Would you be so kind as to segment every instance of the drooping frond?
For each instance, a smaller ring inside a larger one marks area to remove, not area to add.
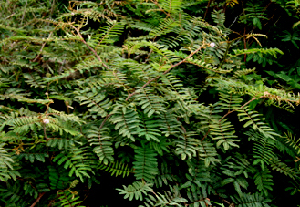
[[[142,201],[143,199],[143,194],[146,195],[150,192],[152,191],[152,185],[143,181],[136,181],[132,183],[132,185],[127,186],[123,185],[123,189],[117,189],[120,193],[121,194],[125,194],[124,197],[124,199],[129,199],[130,201],[134,199]]]
[[[259,53],[263,55],[266,54],[273,56],[276,58],[277,53],[284,55],[283,51],[277,48],[251,48],[249,49],[244,49],[240,50],[238,49],[234,50],[234,51],[235,56],[246,54],[248,54]]]
[[[192,131],[188,132],[185,131],[185,129],[181,129],[181,133],[176,141],[175,139],[174,142],[174,143],[176,147],[175,153],[180,156],[182,160],[191,159],[192,157],[196,157],[197,145],[199,144],[199,140],[195,139],[196,133]]]
[[[299,180],[299,177],[293,168],[290,167],[286,164],[280,160],[278,159],[274,159],[270,165],[272,168],[272,169],[284,174],[284,175],[288,176],[293,179],[294,179],[298,178]]]
[[[154,95],[153,92],[147,89],[138,89],[139,94],[138,94],[135,96],[137,100],[138,102],[139,100],[139,105],[144,112],[149,117],[154,114],[159,114],[166,111],[164,106],[164,102],[161,98],[161,97]]]
[[[249,107],[248,106],[238,109],[238,116],[240,120],[240,122],[242,122],[246,121],[243,126],[245,128],[249,127],[247,126],[252,126],[252,129],[257,130],[264,136],[268,139],[272,139],[274,140],[276,136],[279,136],[276,132],[265,123],[259,117],[263,116],[262,115],[253,110],[249,109]]]
[[[99,167],[100,170],[104,170],[110,172],[111,174],[111,176],[117,176],[122,175],[123,178],[127,176],[129,176],[130,173],[133,173],[133,171],[132,169],[128,164],[117,161],[115,162],[110,162],[109,164],[101,163]]]
[[[178,186],[169,186],[171,190],[167,191],[162,192],[164,193],[158,192],[153,195],[150,194],[149,196],[150,197],[145,199],[144,205],[140,205],[144,207],[158,206],[175,205],[181,207],[183,206],[185,202],[188,202],[188,200],[182,197]]]
[[[260,171],[256,172],[256,173],[253,178],[254,178],[254,182],[256,185],[258,190],[261,191],[261,195],[266,196],[268,196],[269,192],[269,191],[273,191],[273,187],[272,187],[274,184],[273,177],[270,171],[266,168],[262,171]]]
[[[153,119],[153,120],[146,119],[142,119],[140,125],[139,133],[139,137],[145,137],[147,141],[153,140],[159,142],[160,142],[160,135],[161,137],[160,130],[157,128],[160,126],[158,122],[157,124],[157,120]]]
[[[131,140],[134,141],[135,139],[133,135],[139,134],[138,133],[140,127],[139,126],[140,120],[138,114],[135,110],[131,109],[128,109],[124,107],[117,106],[114,111],[110,119],[109,119],[114,125],[115,123],[115,129],[119,130],[119,134],[124,137],[126,137]]]
[[[94,114],[99,116],[102,117],[102,118],[107,116],[108,115],[107,110],[111,107],[111,103],[109,99],[107,98],[105,93],[99,93],[95,88],[91,89],[90,88],[86,88],[84,89],[76,92],[76,96],[77,95],[75,98],[79,101],[81,105],[87,105],[91,114]]]
[[[63,165],[65,169],[70,169],[69,173],[67,174],[71,177],[73,174],[77,177],[83,182],[83,181],[85,177],[89,178],[91,176],[88,174],[93,174],[94,172],[92,169],[94,164],[95,165],[96,165],[95,160],[95,158],[85,151],[88,150],[83,148],[83,149],[76,148],[72,150],[68,152],[69,151],[61,151],[53,160],[55,163],[56,161],[58,165]]]
[[[299,144],[300,140],[299,142],[300,139],[298,139],[294,136],[293,135],[291,132],[287,132],[284,137],[285,139],[286,144],[294,149],[297,154],[300,154],[300,142]]]
[[[278,186],[277,180],[288,176],[287,189],[299,194],[299,163],[300,145],[296,138],[299,130],[292,118],[297,117],[300,96],[298,92],[300,71],[298,58],[288,58],[296,50],[299,39],[297,27],[292,32],[282,20],[290,19],[298,14],[297,3],[273,0],[271,5],[266,1],[227,0],[223,1],[199,0],[146,0],[60,1],[12,0],[0,2],[0,104],[0,206],[73,206],[90,205],[88,196],[93,197],[94,183],[100,184],[102,189],[109,194],[111,189],[117,189],[121,196],[130,201],[135,200],[145,207],[159,206],[202,207],[217,205],[224,206],[275,206],[293,199]],[[117,196],[113,199],[99,192],[100,199],[93,205],[102,206],[111,205],[120,200]],[[271,41],[266,38],[266,30],[276,44],[273,48],[265,48]],[[270,12],[270,7],[287,14]],[[285,31],[278,31],[278,24]],[[291,131],[283,138],[284,131]]]
[[[147,182],[153,182],[153,181],[155,177],[158,173],[158,166],[157,157],[156,159],[157,154],[154,149],[150,149],[149,145],[142,144],[142,146],[141,147],[134,150],[135,151],[135,155],[134,157],[135,161],[133,163],[133,167],[136,179],[141,180],[141,179],[146,181]]]
[[[218,120],[214,118],[209,126],[211,131],[210,133],[212,137],[212,139],[217,141],[217,147],[218,147],[222,146],[225,150],[229,150],[230,146],[233,147],[240,147],[234,142],[238,141],[237,139],[238,137],[234,134],[235,132],[232,124],[226,119],[222,119]]]
[[[16,177],[19,176],[21,176],[19,172],[14,169],[14,162],[15,162],[11,155],[4,149],[5,143],[1,143],[3,144],[0,144],[0,180],[2,181],[6,181],[10,179],[14,179],[16,182]]]
[[[90,146],[94,147],[93,150],[97,155],[100,161],[104,163],[105,164],[107,164],[114,161],[114,156],[113,158],[114,152],[114,151],[111,145],[112,145],[112,138],[109,134],[109,129],[105,127],[106,128],[102,127],[102,128],[96,126],[92,126],[86,131],[87,135]]]
[[[74,206],[79,204],[83,202],[81,201],[79,201],[79,196],[76,194],[78,194],[77,191],[65,190],[64,191],[60,191],[56,194],[58,194],[58,198],[57,198],[59,202],[62,207]]]
[[[172,172],[170,168],[169,169],[166,161],[162,163],[161,162],[161,167],[159,169],[159,173],[156,177],[154,182],[155,182],[156,187],[162,187],[163,185],[167,185],[171,182],[173,181],[177,181],[177,178],[170,172]]]
[[[253,164],[261,164],[263,171],[264,169],[265,163],[268,164],[270,164],[276,158],[275,151],[275,141],[273,138],[265,136],[262,134],[258,133],[258,131],[251,130],[244,133],[244,134],[249,136],[249,139],[254,141],[253,145],[253,157],[254,159]]]
[[[236,196],[231,196],[232,199],[235,204],[239,207],[247,207],[258,206],[269,207],[268,203],[272,202],[271,201],[270,199],[266,199],[263,197],[257,192],[258,193],[252,194],[248,194],[244,193],[242,197]]]

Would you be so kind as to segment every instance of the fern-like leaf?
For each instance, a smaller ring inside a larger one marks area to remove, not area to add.
[[[134,172],[132,170],[132,169],[128,164],[117,161],[115,162],[111,162],[107,164],[103,163],[100,164],[99,169],[107,171],[111,173],[111,176],[115,175],[116,177],[120,175],[122,175],[123,178],[130,175],[130,173]]]
[[[129,199],[129,201],[133,200],[133,199],[142,201],[144,199],[143,194],[146,196],[149,194],[147,193],[152,191],[152,184],[147,183],[143,181],[136,181],[131,184],[132,185],[127,186],[123,185],[123,189],[117,189],[119,192],[119,194],[125,194],[124,197],[124,199]]]
[[[232,196],[230,196],[233,201],[234,205],[238,207],[251,207],[256,206],[269,207],[271,206],[267,204],[271,202],[271,200],[270,199],[266,199],[263,197],[257,192],[257,193],[252,194],[248,193],[250,194],[243,193],[243,196],[241,197],[236,195]]]
[[[115,129],[117,129],[119,130],[119,134],[130,139],[130,140],[134,141],[135,139],[133,135],[139,134],[138,133],[139,129],[139,125],[140,121],[138,114],[135,110],[131,109],[127,109],[126,107],[116,107],[114,110],[113,114],[109,120],[114,124],[115,124]]]
[[[6,181],[12,178],[16,181],[16,177],[19,176],[21,177],[20,173],[14,170],[14,162],[15,162],[11,155],[4,149],[5,143],[1,143],[0,146],[0,180],[2,181]]]
[[[149,147],[149,145],[146,145],[142,143],[142,146],[134,150],[135,151],[135,155],[134,157],[135,161],[133,163],[133,167],[136,179],[140,180],[140,179],[144,180],[148,182],[152,182],[157,174],[159,173],[158,166],[157,157],[156,159],[157,154],[154,150]]]
[[[189,159],[193,158],[191,157],[196,157],[197,147],[200,141],[195,138],[193,138],[196,134],[195,132],[191,131],[192,132],[187,132],[183,129],[181,129],[181,134],[178,138],[178,139],[173,141],[176,147],[175,153],[180,156],[182,160]]]
[[[254,178],[254,182],[256,185],[258,190],[261,191],[261,194],[267,197],[269,193],[269,191],[273,191],[273,190],[272,186],[274,185],[273,178],[273,177],[270,173],[270,171],[266,168],[262,171],[260,171],[256,172],[256,173],[253,178]]]
[[[107,164],[114,161],[113,154],[114,156],[114,151],[112,147],[111,148],[112,143],[111,141],[112,137],[109,134],[109,129],[107,128],[102,128],[94,126],[91,126],[91,128],[87,130],[87,134],[88,140],[91,146],[95,145],[93,150],[97,155],[98,156],[100,161],[101,161],[105,164]]]
[[[64,169],[69,169],[69,173],[67,174],[71,177],[75,172],[75,176],[78,177],[83,183],[85,177],[90,178],[89,172],[94,174],[93,168],[96,168],[95,158],[89,153],[86,152],[86,149],[73,148],[72,150],[68,151],[61,151],[53,160],[55,163],[56,161],[58,165],[60,165],[64,164]]]

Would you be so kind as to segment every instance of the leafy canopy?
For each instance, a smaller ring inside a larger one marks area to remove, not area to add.
[[[244,34],[237,33],[226,21],[224,9],[231,11],[241,6],[240,1],[135,0],[127,1],[70,1],[66,3],[53,1],[15,0],[0,3],[1,14],[0,25],[0,130],[0,202],[6,206],[88,206],[87,192],[99,183],[100,179],[113,180],[115,176],[122,176],[122,183],[115,187],[124,199],[135,200],[141,206],[280,206],[280,192],[274,186],[281,186],[277,179],[285,179],[289,181],[287,188],[292,194],[299,193],[299,143],[293,132],[294,126],[275,119],[271,109],[288,116],[297,110],[300,96],[289,88],[297,89],[299,76],[293,76],[298,70],[275,72],[280,63],[275,60],[285,54],[279,47],[262,47],[265,35],[246,31],[249,27],[264,31],[264,21],[272,21],[264,14],[264,1],[257,3],[250,1],[244,4],[243,13],[233,20],[244,26]],[[285,85],[281,87],[261,77],[262,67],[267,67],[267,63],[277,65],[274,70],[267,71],[268,75],[278,79]],[[282,41],[297,47],[297,30],[294,35],[287,32]],[[277,6],[292,5],[283,1],[274,1]],[[299,12],[293,5],[287,12]],[[97,198],[97,205],[105,205],[102,201]]]

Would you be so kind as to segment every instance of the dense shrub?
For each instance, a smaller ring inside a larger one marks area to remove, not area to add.
[[[0,3],[1,16],[0,21],[0,75],[0,180],[0,206],[117,206],[121,199],[126,199],[131,206],[289,206],[296,204],[295,194],[299,193],[299,125],[298,116],[300,59],[296,55],[299,40],[298,3],[283,1],[239,1],[235,0],[217,1],[162,0],[100,1],[59,1],[12,0]],[[274,41],[267,40],[266,36],[272,37]]]

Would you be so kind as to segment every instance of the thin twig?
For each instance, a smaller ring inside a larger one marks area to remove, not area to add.
[[[255,98],[253,98],[244,104],[241,108],[242,109],[247,105],[256,99],[258,99],[254,97]],[[264,98],[264,96],[260,97],[259,98]]]
[[[210,131],[210,129],[208,129],[208,130],[204,136],[203,135],[202,141],[207,137]]]
[[[102,122],[99,128],[99,130],[102,129],[102,128],[107,120],[108,120],[109,117],[113,115],[111,114],[107,115],[106,117]]]
[[[188,58],[190,58],[196,53],[204,47],[202,46],[204,45],[200,46],[197,50],[193,51],[190,55],[174,65],[173,65],[167,70],[162,74],[164,75],[171,71],[173,68],[178,66],[185,62]],[[149,85],[152,81],[159,79],[162,76],[160,75],[147,81],[141,88],[142,89]],[[130,95],[126,98],[126,102],[127,101],[138,92],[134,91],[133,93],[129,94]]]
[[[206,11],[205,12],[203,19],[205,19],[206,15],[207,15],[208,11],[209,8],[211,3],[212,3],[212,0],[209,0]]]
[[[77,34],[81,39],[80,41],[84,43],[94,54],[97,58],[99,62],[101,62],[104,67],[109,68],[102,60],[99,56],[96,50],[89,46],[88,44],[82,36],[78,28],[72,25],[69,25],[72,27],[76,30]]]
[[[46,139],[47,140],[48,140],[46,130],[46,124],[44,122],[44,135]]]
[[[25,17],[26,13],[27,4],[27,0],[26,1],[25,7],[23,15],[21,19],[21,26],[23,23],[23,21]]]
[[[245,49],[247,49],[246,36],[246,26],[244,26],[243,40],[244,48]],[[245,52],[244,57],[244,62],[246,62],[246,58],[247,56]]]
[[[233,112],[237,110],[232,110],[228,112],[218,121],[220,122],[221,121],[227,116]]]
[[[39,49],[39,54],[34,58],[33,62],[35,62],[40,56],[44,47],[46,46],[47,42],[44,42],[40,50]],[[48,40],[50,38],[53,33],[53,31],[52,31],[47,38]]]
[[[50,18],[53,14],[55,5],[56,5],[56,0],[53,0],[50,11]]]
[[[39,202],[41,198],[46,192],[40,192],[38,198],[36,200],[30,207],[34,207],[37,203],[38,202]]]
[[[5,18],[6,19],[7,19],[15,15],[17,13],[14,13],[10,15]]]
[[[255,97],[248,101],[244,104],[243,105],[240,109],[242,109],[253,101],[257,99],[264,98],[266,98],[266,96],[262,96],[258,98],[255,98]],[[221,121],[227,116],[233,112],[237,110],[238,109],[233,109],[235,110],[232,110],[226,113],[219,121],[220,122]]]
[[[185,134],[187,133],[186,129],[181,125],[181,128]]]
[[[152,0],[152,1],[155,5],[159,7],[160,11],[162,11],[166,16],[171,17],[170,13],[166,13],[166,11],[159,5],[157,1]]]

